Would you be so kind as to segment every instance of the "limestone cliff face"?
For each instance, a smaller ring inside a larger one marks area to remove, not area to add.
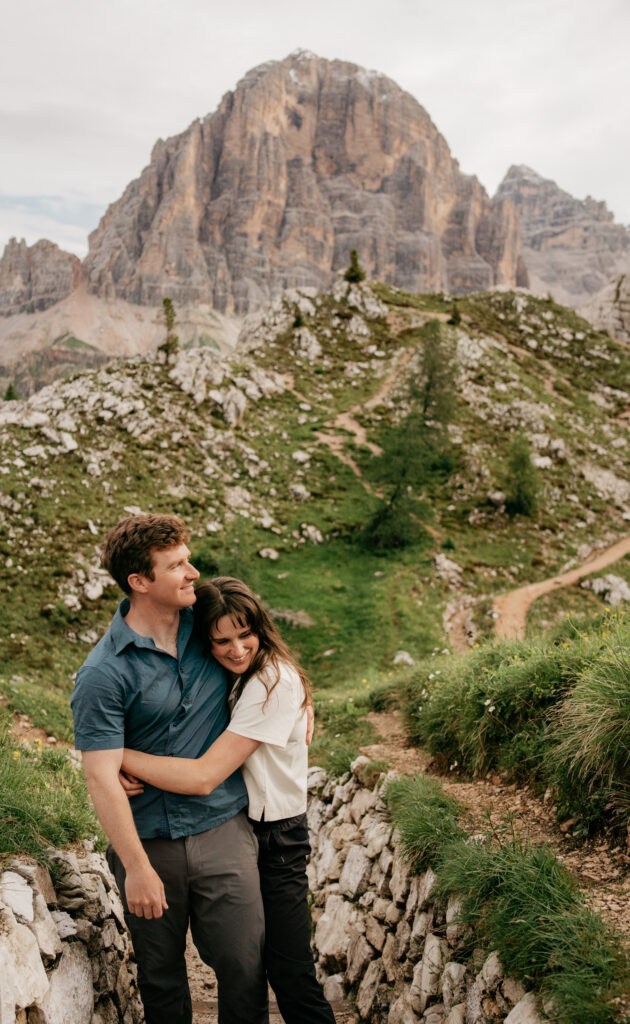
[[[598,202],[589,197],[581,202],[562,190],[553,182],[522,165],[510,167],[497,192],[496,199],[511,199],[518,212],[523,243],[523,256],[533,289],[541,293],[551,292],[557,300],[571,306],[580,306],[601,289],[616,275],[630,269],[630,230],[616,223],[604,202]]]
[[[78,257],[62,250],[55,244],[46,240],[41,240],[29,247],[24,240],[12,238],[7,245],[0,260],[0,315],[8,316],[24,312],[31,313],[47,309],[71,293],[81,279],[81,263]]]
[[[350,248],[356,248],[369,276],[417,291],[442,290],[459,293],[495,286],[528,283],[521,257],[518,219],[509,197],[491,201],[476,178],[462,174],[445,141],[417,101],[384,76],[341,61],[328,61],[300,51],[280,62],[265,64],[248,73],[234,91],[225,95],[217,110],[178,136],[155,144],[150,164],[109,209],[91,238],[85,268],[90,291],[143,304],[157,303],[166,294],[177,303],[208,302],[221,312],[245,313],[288,286],[328,286],[336,270],[347,265]]]
[[[613,337],[622,342],[630,343],[630,273],[620,275],[614,279],[592,297],[588,303],[580,309],[580,313],[597,327],[607,331]]]

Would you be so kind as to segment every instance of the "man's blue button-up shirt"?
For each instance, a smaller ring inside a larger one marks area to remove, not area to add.
[[[229,718],[226,697],[226,677],[217,662],[205,654],[199,641],[193,633],[193,613],[191,607],[181,610],[177,646],[177,659],[157,647],[152,639],[138,635],[124,622],[130,602],[123,600],[107,633],[95,647],[78,672],[71,701],[74,720],[76,749],[90,751],[128,747],[149,753],[192,758],[200,756],[228,726]],[[144,793],[131,799],[131,807],[140,838],[177,838],[198,833],[222,824],[247,804],[247,795],[241,774],[238,769],[209,795],[185,795],[168,793],[146,784]]]

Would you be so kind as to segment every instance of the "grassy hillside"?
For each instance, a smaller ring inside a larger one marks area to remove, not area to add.
[[[575,565],[591,547],[629,531],[623,516],[628,460],[626,411],[630,398],[618,385],[627,378],[627,351],[561,306],[508,292],[458,299],[461,323],[449,326],[454,304],[440,296],[414,296],[380,285],[348,288],[343,282],[332,293],[313,298],[293,291],[253,323],[248,345],[229,360],[205,348],[186,351],[169,367],[155,358],[116,363],[44,389],[28,401],[0,406],[0,589],[5,611],[0,629],[0,689],[12,709],[26,712],[60,737],[71,737],[67,700],[74,672],[116,609],[117,593],[97,572],[97,546],[106,530],[130,509],[178,512],[191,525],[193,555],[202,571],[242,574],[279,614],[286,635],[311,671],[316,687],[348,692],[384,682],[401,647],[417,659],[450,647],[441,619],[449,602],[474,599],[478,630],[489,631],[491,595]],[[428,321],[437,316],[443,335],[458,345],[457,416],[450,430],[453,472],[430,483],[422,496],[430,517],[418,543],[400,552],[376,556],[357,545],[356,533],[378,506],[374,452],[356,442],[356,425],[375,446],[406,410],[406,379],[416,371]],[[504,486],[507,448],[517,428],[524,430],[540,463],[543,497],[536,515],[509,517],[489,496]],[[442,579],[433,558],[442,551],[462,569],[459,583]],[[235,398],[246,406],[238,423],[229,405]],[[335,435],[337,455],[318,434]],[[341,412],[351,419],[330,427]],[[562,595],[549,616],[566,606]],[[278,556],[260,557],[269,548]]]

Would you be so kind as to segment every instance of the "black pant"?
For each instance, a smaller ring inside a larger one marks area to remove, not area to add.
[[[151,863],[164,883],[168,909],[161,918],[148,920],[128,913],[125,895],[125,869],[112,849],[108,848],[108,860],[117,880],[138,964],[138,980],[144,1007],[146,1024],[192,1024],[192,1009],[185,962],[186,937],[189,924],[193,940],[202,959],[215,970],[218,982],[219,1024],[264,1024],[268,1021],[267,986],[262,962],[264,921],[257,866],[257,843],[243,811],[223,824],[202,833],[179,839],[149,839],[142,842]]]
[[[265,918],[264,962],[268,980],[275,994],[280,1012],[286,1024],[335,1024],[334,1014],[317,980],[311,946],[311,926],[308,903],[307,858],[310,854],[306,814],[269,822],[252,822],[259,845],[258,863]]]

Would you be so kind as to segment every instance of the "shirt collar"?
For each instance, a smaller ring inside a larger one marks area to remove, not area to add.
[[[130,602],[128,598],[123,598],[116,612],[110,628],[110,632],[114,645],[115,654],[118,655],[130,645],[140,648],[147,648],[153,650],[158,650],[152,637],[143,637],[130,628],[125,620],[130,608]],[[193,629],[193,612],[191,607],[180,609],[180,621],[177,640],[178,654],[182,654],[187,644]]]

